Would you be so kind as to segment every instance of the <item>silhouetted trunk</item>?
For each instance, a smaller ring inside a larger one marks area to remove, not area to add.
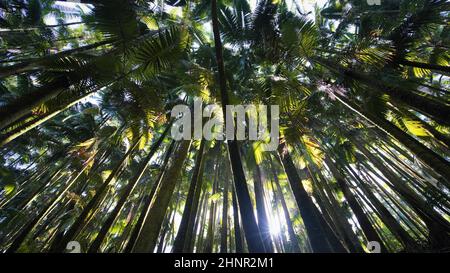
[[[229,195],[228,197],[229,189],[229,170],[227,165],[225,171],[225,177],[223,181],[224,185],[223,196],[222,217],[221,236],[220,254],[221,253],[227,253],[227,242],[228,238],[227,234],[228,228],[228,201]]]
[[[160,183],[162,177],[167,167],[168,162],[172,155],[173,150],[175,146],[175,141],[172,141],[167,150],[158,176],[155,180],[152,186],[149,195],[144,198],[144,202],[143,206],[142,211],[131,233],[130,238],[124,250],[125,253],[130,253],[135,245],[136,241],[145,219],[146,213],[148,210],[157,188]]]
[[[128,183],[116,205],[106,220],[103,224],[98,234],[88,250],[88,253],[96,253],[99,249],[110,228],[116,219],[122,209],[130,194],[133,190],[144,174],[147,169],[149,163],[151,159],[158,149],[160,148],[161,144],[169,131],[171,127],[171,123],[169,123],[165,130],[159,138],[151,147],[149,153],[146,158],[142,162],[138,171],[134,177]]]
[[[354,213],[368,241],[376,241],[380,243],[382,252],[388,252],[384,245],[382,240],[376,231],[373,227],[370,221],[357,201],[350,190],[344,179],[331,160],[327,157],[325,157],[325,162],[328,167],[335,178],[345,197],[350,207]]]
[[[138,145],[142,136],[141,135],[129,149],[125,154],[117,165],[100,187],[96,191],[94,197],[90,200],[76,220],[65,234],[63,239],[55,247],[55,248],[50,250],[50,252],[62,252],[65,250],[67,243],[73,239],[80,231],[86,224],[88,219],[91,215],[97,206],[104,197],[111,182],[117,175],[121,170],[124,163],[129,157],[134,150]]]
[[[276,187],[276,192],[282,205],[284,217],[286,222],[287,227],[289,236],[289,242],[293,253],[300,253],[301,251],[298,240],[293,227],[293,224],[290,217],[288,208],[282,191],[281,186],[279,182],[278,175],[273,164],[272,158],[270,158],[270,164],[272,173]]]
[[[180,194],[177,194],[176,200],[175,204],[171,208],[168,215],[167,215],[165,220],[163,224],[163,229],[161,233],[156,253],[161,253],[164,251],[165,239],[168,232],[173,226],[177,212],[180,196]],[[177,193],[181,190],[180,189],[182,183],[179,183],[176,191]]]
[[[170,158],[167,168],[161,179],[150,206],[146,214],[144,223],[136,241],[133,252],[138,253],[152,253],[155,247],[158,236],[172,195],[180,176],[182,167],[188,154],[191,143],[191,140],[182,140],[179,144],[175,154],[177,156]]]
[[[405,247],[408,250],[414,250],[419,251],[420,249],[419,245],[415,241],[409,234],[400,224],[397,220],[389,211],[367,187],[365,182],[361,181],[357,175],[351,168],[347,167],[347,169],[359,183],[363,192],[370,201],[380,216],[380,217],[383,222],[389,229]]]
[[[243,242],[240,227],[239,214],[239,210],[236,195],[236,193],[233,186],[232,197],[233,213],[234,233],[235,243],[236,253],[244,253]]]
[[[309,175],[313,182],[314,187],[312,187],[320,192],[320,198],[316,200],[321,200],[324,205],[324,209],[322,212],[327,212],[330,217],[329,225],[334,224],[335,228],[333,230],[339,239],[340,237],[347,248],[347,249],[354,253],[363,253],[364,251],[358,238],[354,232],[351,225],[348,221],[345,213],[340,205],[337,201],[333,192],[328,183],[321,173],[314,164],[306,166],[306,168],[308,171]],[[316,171],[317,177],[315,176],[311,170],[312,167],[314,167]]]
[[[203,206],[201,214],[201,219],[200,217],[199,224],[200,224],[198,237],[195,248],[196,248],[196,253],[201,253],[203,248],[204,236],[204,229],[206,225],[206,218],[209,200],[209,193],[205,193],[205,196],[203,202]]]
[[[240,156],[238,144],[236,140],[228,140],[227,143],[236,192],[239,203],[239,207],[242,218],[242,222],[249,250],[249,252],[257,252],[261,253],[265,252],[264,246],[260,232],[254,214],[250,196],[247,186],[245,175]],[[226,116],[226,107],[229,103],[228,95],[226,87],[226,80],[223,60],[222,45],[219,29],[219,23],[217,13],[217,0],[211,0],[211,12],[217,65],[218,65],[218,74],[222,109],[224,117]]]
[[[202,186],[202,180],[203,173],[201,172],[203,163],[204,162],[203,157],[205,144],[205,140],[202,138],[200,145],[197,156],[186,200],[181,221],[175,241],[173,247],[173,253],[185,252],[186,248],[186,235],[188,231],[188,228],[190,228],[192,233],[193,226],[198,206],[198,200],[200,197],[200,193]],[[190,221],[192,224],[188,225]]]
[[[205,198],[207,193],[206,190],[202,189],[202,194],[200,200],[199,206],[198,217],[195,218],[195,222],[193,232],[193,236],[189,244],[189,253],[193,253],[194,252],[194,248],[199,240],[200,235],[196,236],[200,231],[200,226],[202,223],[204,213],[203,213],[206,206],[207,206]]]
[[[320,219],[320,212],[319,212],[308,195],[297,172],[296,168],[289,154],[285,143],[282,143],[278,148],[278,152],[284,169],[287,175],[288,179],[290,185],[296,201],[307,232],[310,243],[314,252],[334,252],[328,241],[327,236],[323,228],[324,219],[321,223]]]
[[[30,233],[36,226],[39,222],[43,220],[55,207],[61,200],[72,186],[84,172],[87,168],[89,164],[88,163],[93,160],[97,152],[84,164],[85,166],[78,173],[75,177],[69,180],[67,184],[62,191],[58,193],[36,217],[24,227],[21,230],[18,236],[13,242],[6,252],[12,253],[17,251],[21,245],[26,239]]]
[[[337,99],[350,109],[363,117],[377,126],[377,127],[396,139],[403,145],[407,148],[412,152],[422,161],[437,173],[439,174],[448,181],[450,181],[450,163],[446,160],[400,129],[388,121],[382,118],[380,118],[367,112],[362,110],[360,107],[341,96],[336,95]]]
[[[214,236],[215,232],[216,214],[217,204],[215,200],[211,199],[209,208],[210,208],[209,212],[208,225],[206,240],[203,251],[205,253],[212,253],[213,247]],[[219,177],[219,162],[216,166],[213,184],[211,196],[213,196],[217,193],[218,189]]]
[[[264,196],[264,191],[263,184],[261,176],[261,171],[260,167],[256,164],[253,173],[253,177],[255,196],[256,206],[257,210],[258,222],[259,229],[262,237],[266,252],[270,252],[270,253],[274,252],[273,245],[270,233],[269,221],[268,221],[265,203]]]
[[[352,142],[377,169],[381,171],[386,178],[392,183],[393,189],[403,197],[407,203],[409,203],[416,213],[425,223],[429,231],[429,237],[432,244],[435,248],[440,248],[448,246],[450,239],[450,226],[447,221],[420,197],[414,192],[401,180],[392,172],[387,168],[384,165],[381,161],[367,150],[359,141],[352,138]]]

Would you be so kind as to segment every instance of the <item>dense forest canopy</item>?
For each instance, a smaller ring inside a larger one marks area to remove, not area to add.
[[[79,241],[82,252],[279,252],[370,252],[375,241],[383,252],[450,252],[450,51],[449,0],[343,0],[313,1],[287,0],[81,0],[79,4],[48,0],[0,0],[0,252],[68,252],[67,246]],[[197,97],[207,104],[230,105],[280,105],[280,140],[276,151],[261,151],[262,141],[174,140],[171,136],[173,105],[191,106]]]

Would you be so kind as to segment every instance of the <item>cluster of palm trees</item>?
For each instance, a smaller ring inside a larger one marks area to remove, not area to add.
[[[253,8],[251,1],[225,0],[82,0],[83,10],[51,0],[0,0],[0,211],[0,252],[65,252],[69,241],[79,241],[83,252],[252,252],[368,252],[368,242],[378,241],[382,252],[448,252],[450,248],[450,112],[449,95],[450,53],[449,2],[444,0],[417,0],[383,1],[382,5],[370,5],[364,0],[331,0],[313,13],[306,13],[298,1],[258,0]],[[280,105],[280,139],[277,151],[263,153],[260,141],[241,141],[173,140],[170,134],[173,122],[170,111],[174,105],[183,104],[191,106],[196,98],[224,106],[232,104]]]

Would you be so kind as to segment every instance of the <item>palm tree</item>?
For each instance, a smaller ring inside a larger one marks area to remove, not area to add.
[[[447,11],[449,1],[439,0],[390,1],[380,6],[370,6],[359,0],[328,1],[324,7],[309,11],[285,1],[261,0],[253,7],[250,1],[159,1],[157,5],[149,5],[149,1],[80,1],[81,9],[63,7],[55,1],[30,1],[16,0],[7,5],[0,3],[0,187],[0,252],[64,252],[68,241],[77,240],[87,252],[364,252],[368,241],[379,241],[383,252],[439,252],[448,249],[450,202],[448,93],[446,82],[449,70]],[[226,105],[279,105],[280,141],[276,152],[262,152],[258,145],[265,141],[240,141],[228,139],[225,147],[220,140],[173,141],[169,133],[173,120],[167,116],[174,105],[190,105],[196,98],[223,106],[217,116],[226,115]],[[48,23],[49,16],[57,23]]]

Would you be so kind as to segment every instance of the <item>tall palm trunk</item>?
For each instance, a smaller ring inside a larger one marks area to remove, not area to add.
[[[383,222],[405,247],[408,250],[420,250],[419,246],[406,230],[400,225],[397,220],[389,211],[378,199],[367,186],[363,181],[359,180],[358,176],[354,172],[348,165],[346,168],[349,172],[358,182],[362,191],[367,197],[370,201],[380,216],[380,217]]]
[[[202,138],[195,163],[189,188],[181,221],[175,241],[173,247],[173,253],[178,253],[186,251],[186,235],[188,231],[188,228],[190,228],[192,233],[193,226],[198,206],[198,201],[200,197],[200,193],[202,186],[202,180],[203,173],[201,172],[203,163],[204,163],[203,157],[205,144],[205,140]],[[190,221],[192,224],[188,225]]]
[[[320,213],[315,206],[304,188],[291,157],[287,150],[285,143],[281,143],[278,148],[278,152],[284,169],[287,175],[288,179],[290,185],[296,201],[307,232],[310,243],[314,252],[333,252],[333,249],[327,239],[327,235],[325,232],[323,225],[326,222],[320,220]]]
[[[186,158],[187,158],[191,142],[190,140],[184,140],[179,143],[175,153],[177,156],[170,159],[167,168],[167,170],[164,174],[156,190],[155,195],[146,214],[144,223],[140,231],[132,252],[139,253],[150,253],[154,250],[161,227],[165,215],[172,195],[180,176],[182,167]]]
[[[130,194],[138,183],[145,172],[151,159],[158,149],[160,148],[161,144],[172,126],[170,122],[164,131],[157,141],[153,144],[147,156],[143,161],[137,173],[133,178],[128,184],[124,190],[121,197],[112,211],[106,220],[103,224],[98,234],[88,250],[88,253],[96,253],[99,249],[110,228],[116,219],[122,209]]]
[[[125,154],[107,178],[100,187],[99,187],[94,196],[88,203],[76,220],[65,234],[63,239],[54,248],[49,251],[52,252],[62,252],[65,250],[67,243],[73,239],[81,230],[85,225],[91,216],[93,211],[101,200],[103,199],[112,180],[118,175],[121,170],[123,165],[140,142],[141,136],[140,136]]]
[[[272,238],[271,240],[269,221],[267,215],[264,197],[264,191],[263,184],[261,176],[261,171],[260,167],[257,163],[254,168],[253,177],[254,187],[257,212],[258,224],[266,252],[270,253],[274,252]]]
[[[221,233],[220,252],[221,253],[227,253],[227,242],[228,238],[227,234],[228,228],[228,215],[229,189],[229,172],[227,167],[225,170],[225,176],[223,181],[224,185],[223,196],[222,217]]]
[[[202,209],[201,216],[199,220],[199,229],[197,241],[195,245],[196,253],[201,253],[203,248],[204,236],[204,231],[206,223],[207,212],[208,208],[209,195],[210,194],[205,191],[205,195],[204,197]]]
[[[346,106],[350,109],[377,126],[377,127],[396,139],[402,144],[406,147],[412,152],[422,161],[437,173],[441,175],[445,179],[450,182],[450,163],[446,160],[438,155],[434,152],[412,137],[388,121],[382,118],[380,118],[367,112],[362,110],[360,107],[341,96],[337,95],[337,99]]]
[[[204,213],[203,214],[206,205],[207,206],[205,198],[206,199],[207,192],[203,187],[199,205],[198,217],[196,217],[193,231],[193,235],[190,240],[189,246],[188,253],[193,253],[197,242],[199,241],[199,236],[195,235],[199,233],[200,226],[202,223],[202,221]]]
[[[448,246],[450,239],[450,224],[428,204],[414,192],[389,169],[376,157],[372,154],[357,140],[353,139],[353,142],[356,146],[373,165],[379,170],[380,170],[393,186],[393,189],[401,195],[411,206],[417,214],[425,223],[429,231],[430,240],[433,246],[437,248]]]
[[[233,186],[232,196],[233,214],[234,231],[235,245],[236,253],[242,253],[244,252],[242,235],[241,234],[240,224],[239,217],[239,210],[236,196],[236,192]]]
[[[414,92],[397,87],[391,87],[379,81],[361,73],[351,70],[327,60],[318,57],[314,59],[324,66],[337,73],[359,81],[371,88],[373,88],[382,93],[386,93],[391,96],[392,99],[398,102],[406,104],[431,117],[436,121],[444,125],[450,125],[450,120],[446,117],[450,116],[450,109],[449,105],[436,100],[415,94]]]
[[[48,205],[29,223],[23,228],[18,236],[7,250],[7,252],[12,253],[17,251],[22,244],[26,239],[31,231],[35,228],[37,224],[45,218],[55,207],[61,200],[72,186],[78,179],[81,175],[87,168],[89,164],[94,158],[97,153],[94,153],[85,164],[85,166],[78,172],[76,176],[69,181],[62,191],[58,193]]]
[[[240,212],[242,217],[242,222],[249,250],[249,252],[257,252],[261,253],[265,252],[263,241],[254,214],[249,191],[247,185],[242,163],[240,156],[238,144],[236,138],[233,140],[228,140],[227,142],[229,154],[237,197],[238,199]],[[226,107],[229,103],[228,93],[227,92],[221,39],[219,29],[219,24],[217,12],[217,0],[211,0],[211,12],[216,56],[216,60],[218,68],[218,72],[219,84],[221,96],[221,100],[223,115],[226,116]]]
[[[309,176],[314,183],[312,188],[316,189],[319,194],[318,203],[322,205],[323,209],[323,215],[329,215],[329,223],[334,225],[334,230],[340,239],[341,238],[348,250],[355,253],[360,253],[364,252],[359,240],[348,221],[345,213],[336,198],[328,183],[321,173],[317,168],[313,162],[310,162],[311,165],[306,166]],[[316,170],[317,178],[312,171],[313,166]]]
[[[271,157],[270,160],[270,165],[272,174],[276,187],[276,193],[279,198],[280,201],[283,209],[284,218],[287,226],[289,237],[289,241],[292,251],[296,253],[300,253],[301,251],[298,240],[293,227],[293,224],[290,217],[288,208],[281,187],[278,177],[278,175],[276,171]]]
[[[397,60],[397,61],[399,64],[413,67],[426,69],[435,71],[444,72],[444,74],[450,74],[450,68],[449,66],[445,66],[434,64],[425,63],[413,61],[405,60],[407,59],[403,59],[401,60]]]
[[[43,64],[44,65],[60,58],[84,52],[98,47],[112,43],[115,40],[109,39],[108,40],[97,42],[89,45],[83,46],[76,48],[67,50],[51,55],[44,56],[40,58],[33,60],[23,62],[10,66],[6,66],[0,67],[0,78],[2,78],[13,75],[19,74],[25,72],[43,68]]]
[[[382,241],[380,237],[376,231],[373,227],[370,221],[353,195],[345,181],[336,167],[331,160],[327,157],[325,157],[325,162],[328,167],[336,180],[344,195],[350,207],[354,213],[368,241],[376,241],[380,243],[382,252],[386,252],[387,250]]]
[[[175,222],[175,217],[177,213],[179,201],[180,199],[180,194],[177,194],[175,203],[171,208],[169,212],[164,221],[163,226],[164,227],[161,233],[161,234],[157,248],[156,253],[162,253],[164,250],[164,246],[168,244],[165,241],[166,236],[170,229],[171,229]],[[182,183],[179,183],[176,190],[177,193],[180,192],[180,188]]]
[[[167,149],[158,177],[154,181],[149,194],[145,196],[142,208],[142,211],[131,233],[130,237],[124,250],[125,253],[130,253],[132,250],[135,244],[143,224],[146,216],[146,212],[147,212],[149,208],[154,195],[156,191],[167,168],[170,157],[171,158],[173,150],[175,146],[175,141],[172,141]]]
[[[203,251],[205,253],[212,253],[215,234],[215,231],[217,203],[215,200],[211,199],[210,201],[210,205],[208,223],[208,227],[207,231],[206,240]],[[219,176],[219,164],[216,164],[215,174],[214,177],[212,191],[211,196],[213,196],[218,192]]]

